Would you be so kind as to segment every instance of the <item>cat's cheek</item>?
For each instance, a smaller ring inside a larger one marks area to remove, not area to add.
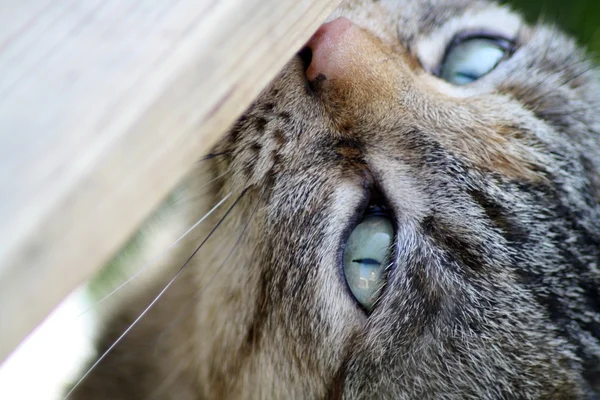
[[[481,94],[482,90],[480,88],[465,86],[456,86],[445,81],[440,78],[423,71],[417,75],[417,85],[421,88],[423,92],[428,92],[433,95],[440,95],[446,97],[458,99],[463,99],[475,96]]]

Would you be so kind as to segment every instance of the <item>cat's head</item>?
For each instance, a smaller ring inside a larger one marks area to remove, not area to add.
[[[551,25],[530,26],[508,9],[482,1],[355,0],[346,2],[250,108],[214,151],[220,155],[210,162],[217,180],[210,195],[214,203],[227,193],[241,198],[216,234],[219,241],[238,242],[232,254],[214,245],[209,268],[199,261],[198,294],[202,388],[207,397],[314,398],[394,398],[398,399],[577,398],[592,393],[600,355],[599,272],[600,217],[598,168],[600,163],[599,114],[600,87],[590,63],[573,41]]]

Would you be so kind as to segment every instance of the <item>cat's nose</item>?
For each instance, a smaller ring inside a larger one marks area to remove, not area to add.
[[[316,82],[322,87],[331,85],[340,87],[344,86],[367,92],[379,91],[379,89],[390,90],[404,68],[398,54],[385,42],[371,32],[360,27],[346,18],[342,17],[321,26],[306,45],[304,50],[300,54],[305,64],[307,79],[311,82]]]
[[[306,48],[311,50],[311,59],[305,74],[310,82],[319,79],[335,79],[337,75],[343,73],[344,64],[348,61],[344,59],[348,52],[345,47],[352,45],[352,37],[354,34],[355,25],[348,19],[342,17],[325,24],[320,27],[307,44]]]
[[[371,31],[361,27],[346,18],[339,18],[321,26],[307,44],[304,51],[300,55],[306,67],[305,75],[315,93],[318,94],[323,104],[336,123],[346,126],[349,119],[363,122],[368,114],[374,120],[385,116],[398,102],[404,92],[408,92],[412,85],[413,78],[404,54],[388,42]]]

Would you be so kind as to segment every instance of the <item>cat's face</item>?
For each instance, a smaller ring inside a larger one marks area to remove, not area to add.
[[[471,1],[349,0],[331,19],[346,17],[321,30],[309,44],[313,53],[295,57],[216,148],[215,174],[222,175],[212,201],[231,191],[236,196],[247,189],[219,236],[232,242],[248,223],[242,239],[216,278],[202,270],[197,287],[209,286],[198,295],[202,390],[209,398],[340,398],[452,399],[511,398],[577,398],[591,393],[600,356],[599,273],[600,215],[598,206],[600,149],[598,108],[599,88],[589,64],[571,40],[550,26],[527,26],[518,16],[487,2]],[[361,247],[383,230],[358,232],[355,251],[381,256],[381,265],[357,262],[348,253],[348,238],[362,222],[377,215],[394,231],[388,253]],[[372,271],[373,281],[354,279],[361,271]],[[228,254],[211,255],[215,270]],[[355,293],[366,290],[371,304]]]

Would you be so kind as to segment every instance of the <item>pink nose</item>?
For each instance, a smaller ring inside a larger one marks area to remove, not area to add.
[[[351,36],[350,32],[354,25],[351,21],[342,17],[321,26],[309,41],[306,46],[312,51],[312,60],[305,74],[310,82],[322,75],[329,80],[334,79],[344,71],[341,71],[343,61],[339,59],[343,56],[345,46],[351,45]]]

